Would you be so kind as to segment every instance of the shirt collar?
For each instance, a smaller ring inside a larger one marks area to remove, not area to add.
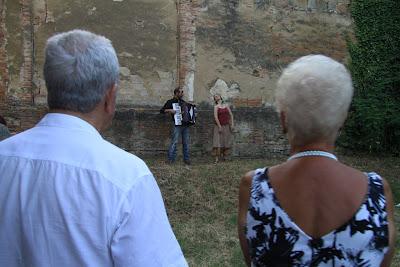
[[[71,115],[60,113],[49,113],[44,116],[36,126],[40,126],[53,127],[62,128],[75,129],[84,131],[89,132],[98,136],[101,137],[100,133],[96,130],[96,128],[86,121],[78,117]]]

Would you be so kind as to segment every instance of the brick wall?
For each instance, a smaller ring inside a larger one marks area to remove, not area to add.
[[[4,117],[7,122],[8,127],[11,133],[15,134],[27,129],[33,127],[48,110],[46,106],[36,106],[24,103],[20,101],[13,101],[9,98],[8,100],[0,103],[0,114]]]
[[[104,135],[107,139],[128,151],[132,152],[139,155],[162,155],[166,156],[167,150],[170,140],[169,138],[172,121],[169,115],[159,114],[159,109],[147,109],[143,110],[128,108],[122,108],[117,112],[112,126]],[[280,129],[277,115],[273,108],[234,108],[233,111],[235,122],[234,143],[232,152],[235,157],[260,157],[271,156],[288,152],[287,142]],[[212,148],[212,135],[214,124],[212,109],[199,109],[196,125],[190,127],[190,132],[191,154],[197,156],[209,156]],[[182,152],[181,146],[178,146],[178,156]]]
[[[262,107],[263,105],[263,101],[261,97],[259,98],[234,98],[233,101],[233,106],[236,107],[248,107],[252,108],[257,107]]]
[[[22,32],[23,52],[22,50],[23,58],[23,64],[20,71],[20,88],[15,96],[22,102],[27,103],[25,104],[33,103],[33,67],[34,69],[33,60],[33,44],[34,40],[33,35],[32,5],[31,0],[20,0],[21,8],[21,22]]]
[[[20,0],[20,20],[22,47],[22,65],[20,69],[18,90],[13,90],[7,97],[8,75],[8,65],[6,49],[6,28],[4,23],[5,15],[5,6],[2,0],[0,8],[0,40],[0,96],[2,100],[0,104],[0,112],[6,119],[11,132],[15,134],[34,126],[47,111],[47,107],[39,104],[33,104],[33,81],[32,76],[34,68],[33,39],[33,25],[32,4],[31,0]],[[287,142],[281,135],[276,114],[272,108],[263,108],[262,98],[236,98],[233,104],[233,110],[236,128],[234,135],[233,155],[241,157],[260,157],[277,153],[287,153]],[[172,123],[170,116],[159,114],[159,107],[142,109],[136,107],[128,106],[118,108],[112,127],[104,134],[105,138],[120,147],[139,155],[165,155],[170,141],[169,137]],[[179,83],[184,86],[187,82],[187,74],[195,72],[195,20],[197,8],[190,0],[179,1],[179,33],[180,37],[179,46]],[[191,127],[190,131],[191,139],[191,154],[197,156],[208,156],[212,148],[212,134],[214,125],[212,108],[207,106],[198,110],[198,119],[196,125]],[[181,154],[181,147],[177,152]]]
[[[118,146],[137,155],[166,155],[170,139],[170,132],[172,121],[169,115],[160,114],[158,108],[134,109],[127,107],[120,107],[116,113],[112,127],[103,134],[106,139]],[[251,108],[247,107],[232,108],[235,120],[234,142],[232,152],[234,157],[269,157],[278,154],[288,154],[288,144],[280,129],[276,112],[270,107]],[[7,105],[0,105],[0,113],[5,117],[11,132],[15,134],[32,127],[41,119],[47,111],[47,107],[40,105],[24,105],[18,102],[7,102]],[[190,149],[193,156],[197,157],[210,155],[212,147],[212,135],[214,124],[213,109],[199,109],[196,125],[190,127]],[[178,150],[178,156],[182,153],[180,144]]]
[[[13,84],[18,86],[18,88],[14,88],[9,92],[9,86],[10,80],[9,69],[10,65],[7,50],[8,31],[6,25],[6,15],[7,7],[6,5],[7,1],[3,0],[0,3],[0,100],[4,106],[9,98],[14,102],[16,101],[22,104],[33,104],[33,72],[34,64],[33,49],[34,45],[32,15],[32,4],[31,0],[20,0],[20,14],[18,14],[20,18],[20,22],[19,26],[22,34],[21,38],[22,40],[22,51],[20,51],[23,60],[19,70],[19,81]],[[16,29],[11,29],[14,33],[19,31]]]
[[[177,5],[178,10],[178,76],[179,80],[178,81],[179,85],[187,90],[187,96],[189,101],[193,101],[194,90],[193,86],[194,76],[196,68],[196,62],[195,60],[196,50],[195,46],[196,42],[195,31],[196,33],[196,15],[199,11],[199,6],[195,5],[191,0],[179,0]]]
[[[98,16],[93,15],[84,21],[87,28],[111,37],[119,53],[121,63],[127,73],[124,78],[127,99],[137,101],[135,105],[119,107],[113,126],[104,135],[113,143],[137,154],[165,154],[169,143],[170,119],[158,113],[159,105],[170,93],[170,88],[176,82],[186,87],[195,74],[196,92],[185,92],[189,99],[195,95],[195,102],[200,103],[198,123],[191,128],[191,145],[193,154],[206,155],[210,153],[213,122],[211,106],[207,106],[210,89],[217,78],[228,82],[227,91],[238,91],[230,98],[236,122],[234,155],[242,157],[266,156],[276,153],[287,153],[287,143],[280,130],[277,117],[272,107],[267,106],[272,100],[273,91],[280,69],[297,56],[312,53],[325,53],[339,60],[344,60],[346,53],[344,37],[349,31],[350,20],[347,15],[348,0],[330,1],[257,1],[269,4],[265,8],[257,6],[255,1],[219,0],[206,1],[184,0],[177,1],[176,9],[170,5],[166,9],[156,1],[150,1],[144,5],[142,1],[131,1],[139,10],[135,15],[144,16],[131,25],[120,19],[127,1],[117,2],[96,1]],[[48,36],[57,31],[76,27],[87,10],[94,12],[92,5],[86,1],[50,1],[49,13],[46,6],[38,8],[38,3],[44,5],[42,0],[0,0],[0,113],[6,117],[12,132],[16,133],[33,126],[47,110],[44,99],[33,104],[33,94],[36,85],[44,83],[38,78],[33,82],[32,75],[35,69],[40,72],[43,56],[38,52],[36,61],[32,50],[41,51]],[[120,9],[122,13],[110,19],[113,31],[109,31],[108,24],[102,27],[98,20],[111,6]],[[321,3],[338,3],[333,13],[329,10],[310,12],[306,8],[310,2]],[[10,23],[10,15],[5,20],[6,8],[13,8],[12,20],[19,21]],[[176,81],[174,59],[178,57],[178,79]],[[178,41],[175,45],[175,22],[178,26]],[[171,73],[171,77],[162,81],[162,73]],[[135,39],[124,38],[131,30]],[[134,84],[137,80],[143,81],[139,87]],[[163,46],[167,39],[172,46]],[[296,3],[294,8],[284,3]],[[136,105],[148,105],[145,110]],[[37,12],[34,19],[32,4]],[[34,37],[33,20],[37,30]],[[56,16],[46,16],[56,11]],[[342,16],[339,7],[344,10]],[[238,84],[234,89],[232,84]]]
[[[7,35],[5,24],[6,9],[5,0],[0,0],[0,105],[2,102],[3,104],[6,99],[6,94],[8,86],[9,79],[8,68],[7,62],[8,62],[7,56],[6,45],[6,33]]]

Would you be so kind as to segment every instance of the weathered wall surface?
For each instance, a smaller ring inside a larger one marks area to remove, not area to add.
[[[37,68],[35,68],[35,83],[37,91],[36,103],[44,103],[46,95],[46,89],[42,78],[43,52],[46,39],[52,34],[77,28],[89,30],[105,36],[111,40],[118,54],[121,67],[121,77],[120,92],[118,100],[119,104],[142,105],[160,105],[165,99],[171,95],[171,88],[175,87],[176,73],[176,24],[177,17],[175,4],[174,0],[128,0],[118,1],[90,0],[86,1],[74,0],[65,1],[55,0],[34,0],[33,4],[35,15],[35,60]]]
[[[197,89],[195,98],[203,100],[210,96],[209,90],[215,83],[223,81],[227,84],[222,91],[222,95],[226,98],[253,99],[261,99],[264,106],[272,103],[275,84],[282,68],[295,59],[304,55],[321,53],[332,57],[340,61],[344,61],[346,54],[345,36],[350,33],[350,27],[351,21],[347,9],[349,1],[330,0],[205,0],[200,4],[197,22],[197,69],[195,83]]]
[[[297,57],[312,53],[323,53],[343,62],[346,58],[345,36],[351,33],[351,22],[348,11],[349,0],[118,0],[0,0],[0,114],[5,115],[12,132],[16,133],[34,125],[46,111],[46,90],[42,75],[43,53],[46,39],[54,33],[79,28],[102,34],[111,39],[117,51],[121,67],[121,81],[118,101],[119,107],[113,127],[104,135],[110,140],[128,150],[143,154],[165,152],[169,141],[170,119],[158,114],[159,107],[171,96],[173,88],[178,84],[185,86],[187,96],[199,104],[199,121],[193,128],[191,141],[194,153],[199,154],[207,153],[211,150],[212,112],[211,94],[218,92],[232,105],[237,127],[235,138],[234,154],[242,156],[262,156],[270,153],[286,151],[287,143],[280,133],[277,118],[272,105],[276,81],[282,68]]]

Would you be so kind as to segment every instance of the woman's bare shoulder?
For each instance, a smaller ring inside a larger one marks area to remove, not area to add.
[[[255,174],[255,170],[250,170],[252,171],[249,171],[242,176],[240,184],[241,184],[241,188],[242,186],[245,187],[249,187],[251,185],[252,181],[253,178]]]

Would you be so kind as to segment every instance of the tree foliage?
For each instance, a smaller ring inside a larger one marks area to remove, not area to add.
[[[355,90],[354,99],[350,111],[344,134],[340,140],[341,145],[351,149],[362,150],[370,152],[400,152],[400,0],[352,0],[351,5],[351,13],[354,20],[355,41],[349,40],[348,45],[350,60],[349,66],[353,79]]]

